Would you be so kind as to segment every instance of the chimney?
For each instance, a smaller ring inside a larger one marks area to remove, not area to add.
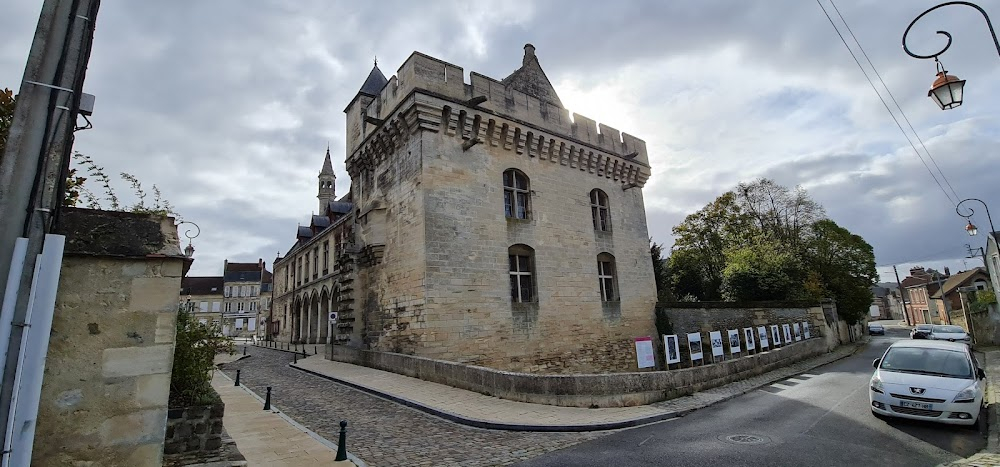
[[[946,266],[942,269],[944,269],[944,276],[948,277],[951,275],[949,267]]]
[[[228,268],[228,260],[224,259],[224,269],[223,273],[225,274]]]
[[[535,48],[532,44],[528,43],[524,45],[524,52],[525,50],[524,56],[522,62],[522,66],[527,65],[535,56]]]
[[[258,261],[258,266],[259,268],[263,268],[263,262],[262,258],[259,258]]]

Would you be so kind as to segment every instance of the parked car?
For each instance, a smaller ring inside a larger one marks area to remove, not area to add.
[[[881,324],[875,323],[868,323],[868,331],[869,335],[885,335],[885,328]]]
[[[961,343],[936,340],[904,340],[892,344],[880,359],[874,360],[873,365],[876,369],[870,381],[869,388],[871,411],[877,416],[898,417],[961,425],[973,425],[977,422],[983,403],[985,384],[985,373],[978,365],[969,347]]]
[[[971,336],[961,327],[953,325],[933,325],[929,337],[930,339],[957,342],[971,343]]]
[[[911,332],[910,337],[913,339],[928,339],[931,332],[932,325],[928,324],[917,324]]]

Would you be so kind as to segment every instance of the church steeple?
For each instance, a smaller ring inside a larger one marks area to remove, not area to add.
[[[335,201],[335,174],[332,165],[329,144],[328,144],[322,169],[318,175],[319,183],[318,191],[319,207],[319,215],[325,214],[330,202]]]

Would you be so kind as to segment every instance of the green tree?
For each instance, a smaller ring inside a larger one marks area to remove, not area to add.
[[[232,339],[221,335],[217,326],[200,323],[185,307],[181,306],[177,315],[175,346],[169,394],[169,406],[174,407],[209,404],[216,401],[218,396],[211,386],[211,372],[214,367],[214,359],[217,353],[225,352],[231,354],[234,350]]]
[[[786,300],[796,298],[800,293],[802,267],[797,257],[778,242],[762,242],[755,244],[731,249],[726,252],[727,263],[724,271],[722,289],[723,298],[729,301],[755,301]]]
[[[8,134],[13,122],[13,118],[14,114],[16,97],[11,89],[5,88],[0,92],[0,160],[2,160],[5,152]]]
[[[657,295],[657,301],[661,303],[665,302],[674,301],[671,291],[669,276],[669,269],[668,260],[663,258],[662,249],[662,245],[655,243],[650,238],[650,252]]]
[[[867,313],[871,304],[871,286],[877,282],[878,276],[875,266],[873,248],[861,236],[854,234],[829,219],[823,219],[812,224],[804,259],[809,270],[817,275],[824,287],[827,296],[836,300],[839,315],[852,324],[861,320]]]

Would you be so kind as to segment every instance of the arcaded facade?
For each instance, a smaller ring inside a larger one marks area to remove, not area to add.
[[[500,81],[473,72],[467,84],[461,67],[415,52],[389,80],[376,67],[346,110],[347,135],[346,168],[352,180],[350,193],[336,202],[320,174],[321,217],[299,232],[294,248],[276,262],[275,318],[282,319],[280,339],[403,353],[518,371],[549,372],[625,371],[635,369],[634,337],[655,335],[652,312],[656,297],[641,188],[651,174],[644,141],[585,117],[568,114],[542,69],[531,45],[526,46],[521,68]],[[329,321],[329,310],[338,312],[336,322]]]

